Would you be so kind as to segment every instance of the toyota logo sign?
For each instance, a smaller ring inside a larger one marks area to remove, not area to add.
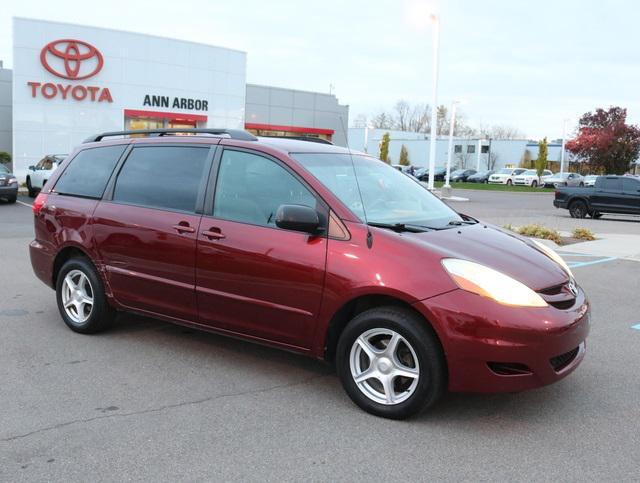
[[[98,49],[86,42],[78,40],[68,39],[61,39],[48,43],[42,50],[40,56],[41,63],[50,73],[62,78],[73,80],[77,80],[86,79],[99,73],[103,66],[104,60],[102,55]]]

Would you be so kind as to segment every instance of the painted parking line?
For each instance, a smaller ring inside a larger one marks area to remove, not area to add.
[[[640,332],[640,323],[632,326],[631,327],[632,329],[639,330]]]
[[[617,257],[606,257],[588,254],[564,252],[558,252],[565,260],[567,264],[570,268],[577,268],[599,264],[613,261],[617,259]],[[590,258],[593,260],[585,260],[585,258]],[[572,258],[578,258],[578,260],[572,260]]]
[[[28,203],[23,202],[19,200],[16,200],[16,203],[20,204],[27,207],[32,208],[32,205]]]

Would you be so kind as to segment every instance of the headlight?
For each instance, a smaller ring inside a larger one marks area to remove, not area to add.
[[[572,280],[574,277],[572,272],[567,264],[555,251],[543,244],[535,240],[530,240],[535,244],[537,248],[563,268],[563,269],[568,275]]]
[[[457,285],[462,289],[491,299],[503,305],[529,307],[546,307],[547,303],[534,291],[520,282],[502,273],[480,264],[462,259],[447,258],[442,260],[442,264]]]
[[[17,179],[14,177],[12,177],[7,180],[7,184],[10,184],[17,183]]]

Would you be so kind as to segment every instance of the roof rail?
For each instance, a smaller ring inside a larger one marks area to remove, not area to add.
[[[202,128],[178,128],[174,129],[151,129],[106,132],[87,138],[84,143],[98,142],[107,137],[125,136],[145,134],[151,136],[162,136],[180,134],[198,134],[221,135],[227,135],[232,139],[251,141],[257,141],[256,137],[246,131],[237,129],[224,129]]]
[[[309,142],[313,142],[321,144],[333,145],[333,143],[327,139],[309,136],[298,136],[276,135],[263,135],[260,137],[270,138],[274,138],[287,139],[305,141]]]

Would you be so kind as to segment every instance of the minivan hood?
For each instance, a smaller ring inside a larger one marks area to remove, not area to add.
[[[474,225],[462,226],[444,230],[419,233],[403,233],[402,237],[408,237],[419,245],[443,258],[459,258],[479,263],[501,272],[523,283],[534,290],[540,290],[566,283],[569,277],[561,267],[540,251],[532,247],[526,239],[517,235],[505,231],[495,226],[478,223]]]

